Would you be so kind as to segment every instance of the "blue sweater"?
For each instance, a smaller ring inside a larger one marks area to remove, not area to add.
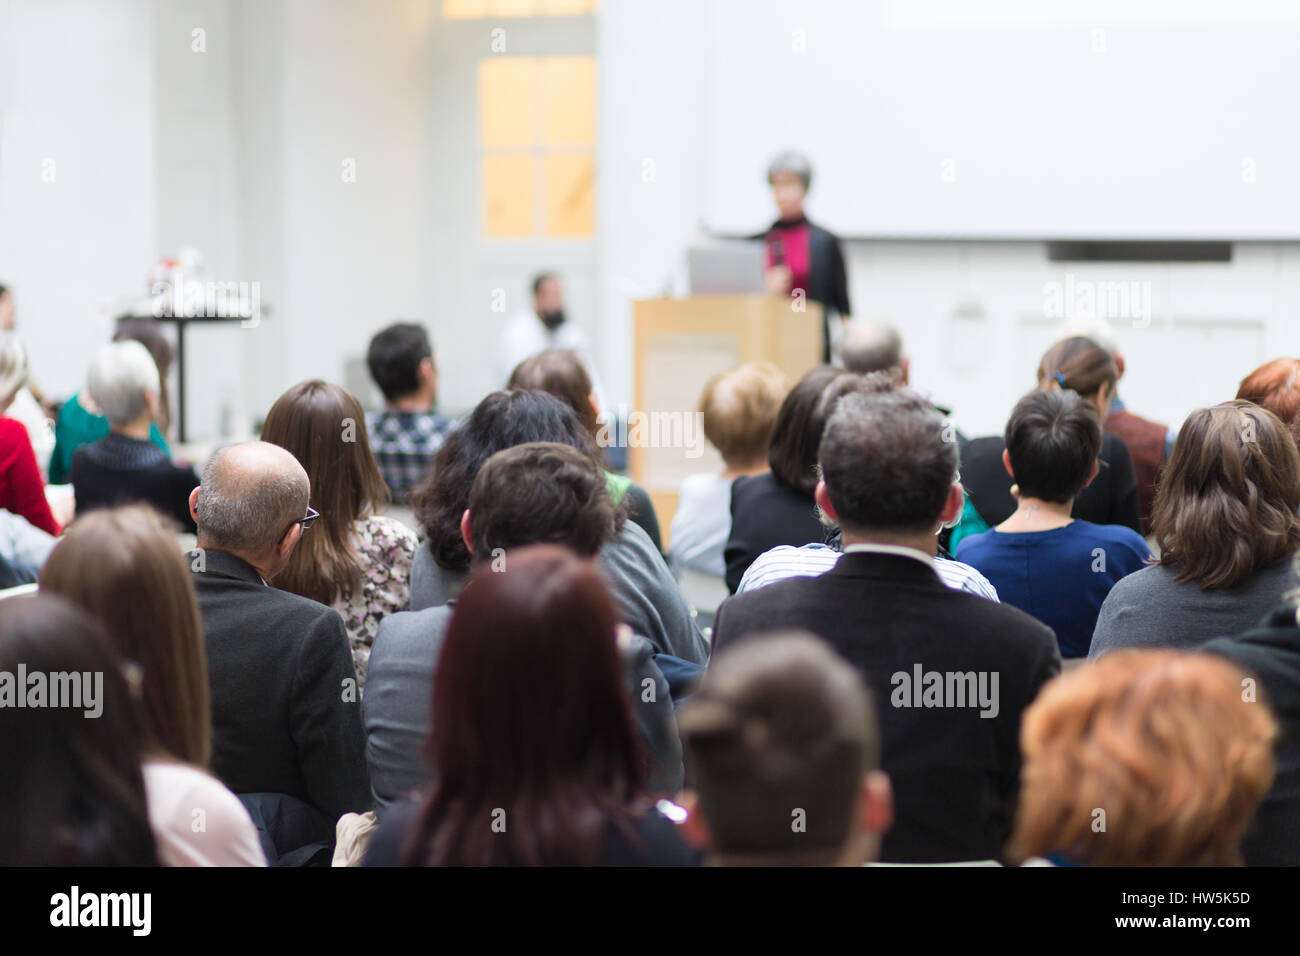
[[[1101,605],[1117,580],[1142,568],[1151,553],[1142,537],[1126,526],[1097,524],[1077,519],[1062,527],[1040,532],[1009,533],[993,530],[961,540],[954,557],[978,569],[996,588],[1001,600],[1025,611],[1054,630],[1062,657],[1086,656]]]

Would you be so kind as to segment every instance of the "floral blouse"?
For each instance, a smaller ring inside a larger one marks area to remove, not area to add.
[[[398,521],[387,516],[371,515],[356,522],[356,545],[362,568],[362,587],[354,593],[340,596],[333,606],[343,617],[353,654],[359,687],[363,687],[371,648],[381,620],[387,614],[408,609],[411,568],[418,543],[416,533]]]

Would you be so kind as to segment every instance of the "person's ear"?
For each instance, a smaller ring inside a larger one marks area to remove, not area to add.
[[[198,521],[197,516],[197,503],[201,487],[197,485],[191,492],[188,499],[189,511],[191,517],[197,525]]]
[[[597,421],[599,421],[601,414],[601,410],[594,392],[588,395],[588,402],[592,409]]]
[[[819,480],[814,491],[814,501],[830,521],[838,524],[838,516],[830,499],[829,493],[824,480]]]
[[[1001,460],[1008,475],[1014,479],[1014,473],[1009,454],[1009,450],[1004,449]]]
[[[288,529],[277,544],[275,550],[277,558],[283,559],[291,552],[301,538],[302,532],[302,525],[299,523],[295,523]]]
[[[692,790],[682,790],[674,801],[686,811],[687,815],[685,819],[679,826],[679,832],[683,840],[693,848],[703,853],[712,850],[712,838],[710,829],[700,809],[698,797]]]
[[[868,773],[862,780],[858,801],[858,825],[862,830],[875,835],[884,834],[892,825],[894,818],[894,808],[891,782],[887,774],[878,770]]]
[[[1117,351],[1113,356],[1117,369],[1119,378],[1122,378],[1125,372],[1125,361],[1123,355]]]
[[[462,540],[466,548],[472,555],[473,551],[471,529],[471,513],[467,508],[462,515],[460,523],[460,532]]]
[[[143,395],[144,403],[144,407],[148,410],[150,418],[154,420],[157,416],[159,407],[158,393],[152,390],[146,390]]]
[[[1099,473],[1100,468],[1098,460],[1094,460],[1089,476],[1083,487],[1086,488],[1093,482]]]
[[[965,504],[965,493],[960,483],[954,481],[951,486],[939,522],[941,526],[956,524],[959,519]]]
[[[906,387],[909,383],[910,369],[910,358],[906,356],[902,356],[900,363],[900,373],[899,378],[900,384]]]

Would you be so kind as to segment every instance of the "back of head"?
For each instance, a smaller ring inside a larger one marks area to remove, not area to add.
[[[93,511],[80,517],[59,541],[40,572],[40,590],[62,595],[101,621],[118,654],[140,665],[142,673],[142,733],[146,751],[206,767],[212,750],[207,669],[202,630],[191,575],[176,542],[176,530],[150,508],[138,505]]]
[[[168,430],[170,419],[168,376],[174,359],[173,347],[162,330],[161,323],[152,318],[127,316],[119,318],[112,342],[135,341],[143,345],[149,352],[159,373],[158,408],[158,426],[164,433]]]
[[[893,387],[893,383],[886,375],[871,379],[831,366],[822,365],[812,369],[792,388],[779,409],[769,448],[769,463],[774,477],[784,485],[811,499],[817,483],[817,450],[823,432],[831,413],[842,398],[851,392],[868,391]]]
[[[1240,864],[1239,841],[1273,780],[1276,725],[1264,703],[1243,700],[1241,673],[1218,656],[1162,650],[1121,650],[1106,655],[1050,682],[1024,715],[1021,730],[1023,764],[1018,815],[1009,853],[1015,859],[1053,855],[1083,865],[1216,866]]]
[[[1033,391],[1020,400],[1014,408],[1006,426],[1005,441],[1015,480],[1021,496],[1064,504],[1073,499],[1089,481],[1101,445],[1101,426],[1096,410],[1074,391]]]
[[[1079,337],[1089,339],[1115,358],[1119,353],[1118,338],[1114,328],[1106,319],[1097,317],[1089,318],[1078,317],[1065,322],[1061,328],[1059,336],[1061,340]]]
[[[932,404],[907,388],[867,395],[854,393],[842,399],[826,426],[818,454],[823,480],[841,526],[846,532],[904,534],[933,530],[937,525],[958,470],[958,453],[955,438],[943,415]]]
[[[433,461],[430,476],[412,492],[411,503],[418,522],[425,531],[434,557],[440,567],[452,570],[468,568],[471,557],[461,537],[460,518],[467,507],[471,489],[481,465],[496,452],[529,442],[555,442],[576,448],[596,459],[598,450],[593,436],[570,407],[550,394],[526,390],[492,392],[481,401],[464,421],[449,433]]]
[[[569,349],[549,349],[522,361],[513,371],[507,384],[507,389],[528,389],[547,393],[559,399],[575,411],[586,427],[595,435],[598,426],[596,412],[591,399],[593,392],[591,379],[577,352]]]
[[[1039,388],[1073,390],[1082,397],[1091,399],[1098,395],[1104,385],[1113,393],[1119,377],[1118,367],[1111,353],[1090,339],[1078,335],[1058,341],[1044,353],[1037,371]]]
[[[28,697],[28,707],[0,706],[0,846],[0,866],[155,866],[155,846],[147,815],[137,715],[121,666],[97,620],[59,596],[40,594],[4,600],[0,621],[0,674],[16,675],[24,668],[29,680],[15,689]],[[32,677],[41,674],[46,697],[42,707],[31,703]],[[51,707],[55,694],[64,705]]]
[[[802,631],[755,636],[720,653],[678,719],[694,790],[717,853],[727,855],[762,854],[832,854],[843,849],[849,839],[862,779],[880,764],[880,736],[869,695],[856,671],[819,639]],[[802,808],[807,830],[792,828],[792,812]]]
[[[361,568],[355,545],[355,522],[367,514],[381,512],[392,499],[369,445],[364,413],[358,400],[340,386],[315,379],[294,385],[273,404],[263,425],[260,439],[288,450],[305,469],[311,488],[311,504],[321,515],[275,579],[276,586],[329,605],[361,584]]]
[[[278,542],[294,522],[304,516],[309,505],[310,487],[307,474],[291,453],[276,445],[261,440],[226,446],[213,453],[203,471],[196,507],[199,546],[246,556],[263,554]]]
[[[1246,401],[1236,400],[1192,412],[1181,428],[1172,453],[1161,475],[1152,517],[1152,530],[1160,550],[1160,564],[1174,567],[1176,581],[1196,580],[1202,589],[1230,587],[1300,548],[1300,454],[1288,429],[1270,412]]]
[[[0,409],[6,407],[15,395],[27,382],[29,375],[27,352],[20,339],[12,333],[0,331]]]
[[[508,552],[501,568],[479,567],[456,603],[434,677],[430,755],[439,780],[424,814],[412,856],[427,863],[482,865],[507,862],[523,865],[597,863],[607,824],[623,817],[641,788],[645,763],[634,728],[615,639],[618,615],[606,583],[594,565],[557,546],[541,545]],[[496,832],[492,822],[503,810],[509,823],[504,833]]]
[[[153,394],[156,398],[160,393],[160,377],[157,365],[146,347],[134,339],[108,343],[100,349],[92,361],[88,374],[87,389],[102,415],[113,425],[124,425],[135,421],[146,408],[146,394]]]
[[[789,380],[781,370],[769,362],[748,363],[714,377],[705,385],[700,406],[705,436],[717,449],[728,466],[747,467],[766,460],[778,412],[791,387]]]
[[[866,319],[856,319],[847,326],[841,346],[841,353],[844,365],[850,371],[862,374],[874,372],[888,372],[901,371],[902,361],[902,338],[897,328],[890,323]]]
[[[1241,383],[1235,398],[1252,402],[1273,413],[1286,425],[1300,445],[1300,359],[1288,358],[1279,358],[1266,363],[1253,371]]]
[[[367,353],[367,364],[371,376],[389,403],[411,395],[419,390],[421,383],[419,371],[422,361],[434,357],[427,331],[420,324],[399,322],[389,326],[374,335],[370,341]]]
[[[567,445],[547,442],[526,443],[496,453],[482,465],[470,491],[469,504],[473,553],[476,564],[492,560],[495,555],[530,544],[551,543],[566,546],[580,556],[592,558],[615,533],[616,508],[608,492],[605,475],[589,456]]]

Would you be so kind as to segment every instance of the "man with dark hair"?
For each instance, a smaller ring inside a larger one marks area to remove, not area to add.
[[[563,545],[585,558],[595,558],[626,520],[609,496],[603,471],[589,456],[567,445],[533,441],[492,454],[478,471],[461,522],[461,534],[476,566],[509,560],[505,552],[526,545],[548,543]],[[382,620],[370,656],[363,716],[367,737],[366,752],[379,813],[409,791],[430,781],[422,743],[429,733],[430,690],[436,659],[455,607],[455,601],[445,605],[390,615]],[[669,685],[654,660],[651,643],[625,626],[616,638],[624,664],[633,714],[650,760],[650,785],[653,792],[675,793],[682,783],[682,762]]]
[[[593,383],[593,392],[601,409],[608,408],[591,356],[587,339],[581,328],[571,321],[566,311],[564,290],[559,275],[545,270],[537,274],[530,282],[531,298],[530,306],[519,310],[510,318],[503,330],[500,345],[499,374],[501,383],[506,382],[520,363],[544,351],[555,349],[570,349],[578,354]]]
[[[1011,829],[1018,792],[1020,714],[1044,683],[1059,671],[1060,659],[1052,631],[1019,610],[946,587],[935,573],[936,537],[942,525],[956,520],[963,504],[956,444],[942,414],[929,402],[907,389],[871,394],[849,394],[841,400],[827,423],[818,453],[822,477],[813,494],[817,504],[842,530],[844,553],[833,569],[818,577],[788,579],[731,598],[718,609],[714,635],[715,654],[750,632],[801,627],[817,634],[857,668],[880,705],[884,768],[896,793],[897,821],[883,840],[881,859],[890,862],[939,862],[998,858]]]
[[[1020,400],[1013,410],[1005,431],[1004,467],[1015,484],[1016,510],[1008,519],[987,532],[962,539],[956,557],[981,571],[996,587],[1002,600],[1025,611],[1054,629],[1063,658],[1086,657],[1101,606],[1116,581],[1142,568],[1151,553],[1140,535],[1122,525],[1099,525],[1070,516],[1076,496],[1096,477],[1102,434],[1100,420],[1092,406],[1072,390],[1035,390]]]
[[[344,813],[366,811],[371,804],[354,664],[342,619],[336,611],[315,601],[269,586],[266,582],[285,566],[301,535],[314,519],[307,474],[290,452],[267,442],[248,442],[219,449],[205,466],[200,486],[190,494],[190,508],[197,525],[197,548],[189,557],[205,639],[212,708],[212,772],[237,794],[283,795],[310,806],[316,832],[302,842],[333,843],[335,822]]]
[[[859,865],[874,859],[893,814],[889,779],[879,768],[881,744],[874,704],[856,671],[823,642],[807,632],[761,634],[740,642],[719,656],[681,714],[679,724],[692,772],[692,787],[679,798],[689,812],[682,833],[717,865]]]
[[[407,505],[412,488],[426,477],[432,459],[450,427],[450,423],[434,412],[437,395],[437,370],[427,332],[422,326],[412,323],[396,323],[382,330],[371,339],[367,354],[367,362],[371,377],[384,395],[386,406],[382,412],[367,413],[367,426],[372,452],[396,505]]]

